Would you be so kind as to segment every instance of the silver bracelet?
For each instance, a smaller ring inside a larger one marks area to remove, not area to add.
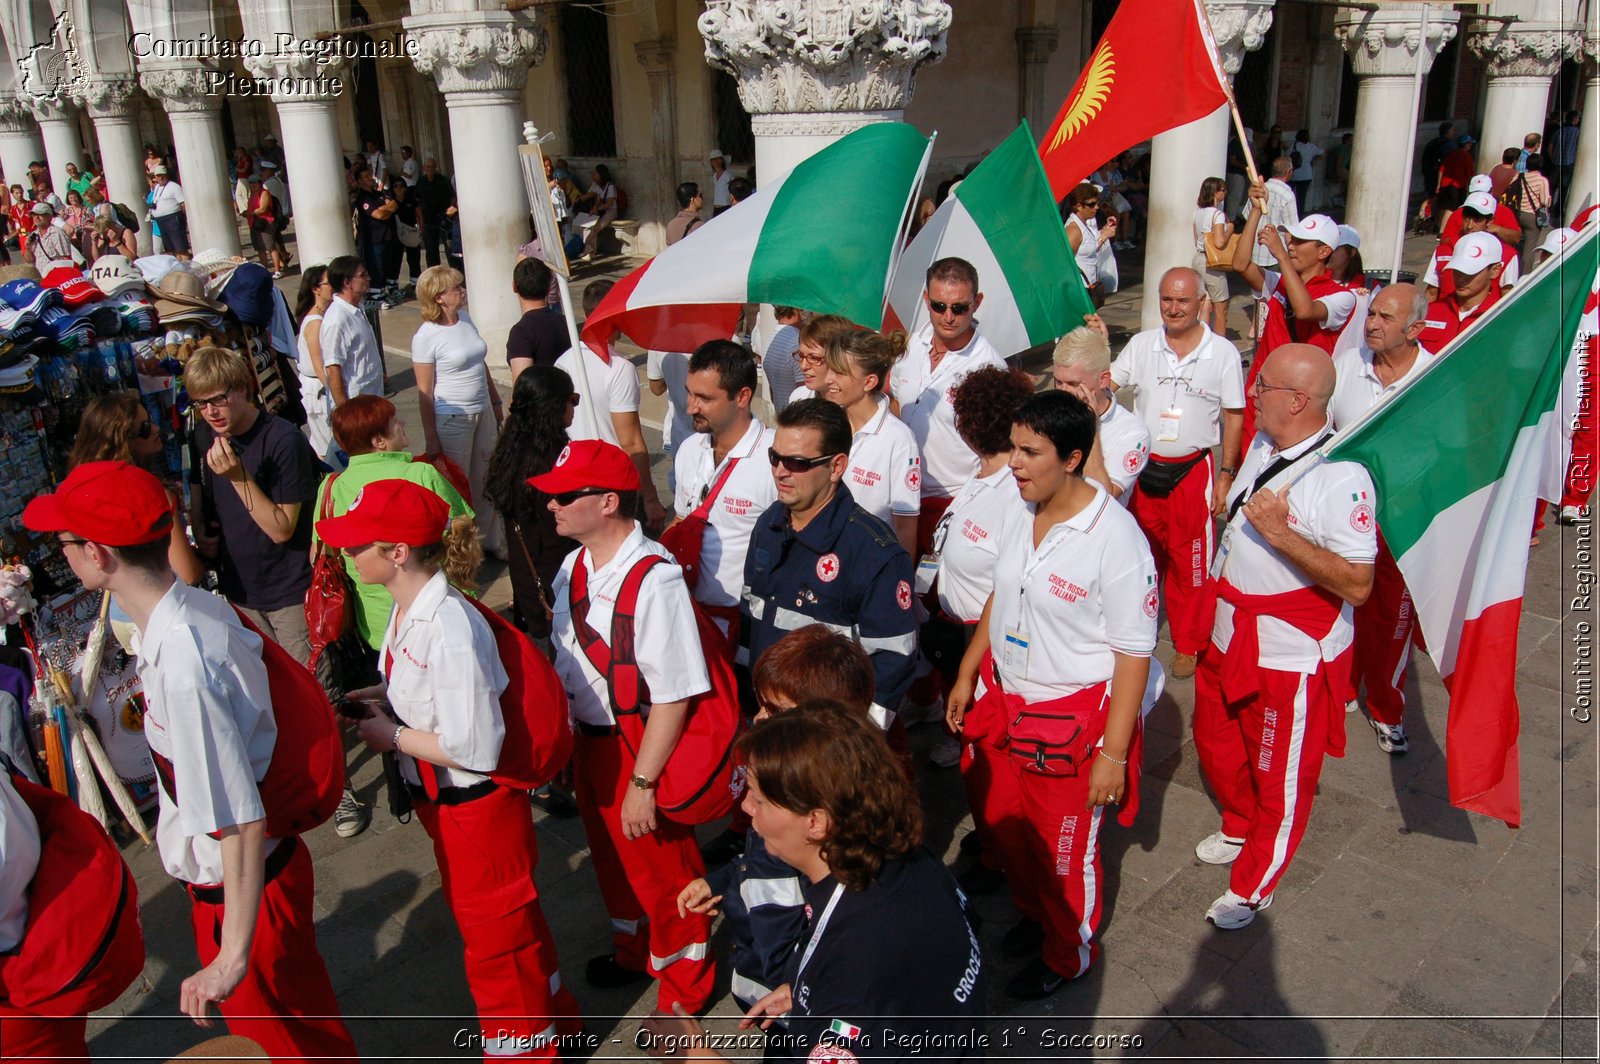
[[[399,747],[400,735],[406,729],[406,725],[402,724],[398,724],[395,729],[392,743],[393,747],[393,751],[397,753],[401,752]]]
[[[1106,753],[1103,748],[1098,751],[1100,756],[1122,767],[1126,767],[1127,763],[1127,760],[1119,760]]]

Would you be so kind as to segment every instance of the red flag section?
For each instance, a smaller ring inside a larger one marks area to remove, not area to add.
[[[1226,80],[1201,0],[1123,0],[1056,119],[1041,141],[1040,153],[1053,192],[1059,200],[1105,162],[1159,133],[1208,115],[1228,102]]]
[[[713,339],[728,339],[736,331],[744,304],[678,304],[630,308],[627,302],[641,280],[657,261],[653,258],[619,280],[584,323],[580,335],[583,343],[609,364],[609,348],[619,331],[647,350],[683,352],[693,352],[701,344]]]
[[[1521,817],[1518,741],[1520,717],[1515,688],[1518,632],[1523,600],[1519,598],[1494,604],[1463,625],[1454,674],[1442,679],[1450,696],[1446,735],[1447,773],[1451,802],[1455,806],[1502,820],[1512,828],[1520,827]]]

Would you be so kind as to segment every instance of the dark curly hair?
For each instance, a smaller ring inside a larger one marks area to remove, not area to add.
[[[529,489],[526,483],[530,477],[549,471],[568,442],[565,426],[565,410],[575,392],[571,379],[565,371],[551,366],[534,365],[519,374],[513,390],[510,409],[485,475],[484,494],[506,515],[520,518]]]
[[[989,366],[975,371],[966,376],[954,391],[952,402],[957,430],[970,447],[983,457],[1011,451],[1010,431],[1016,413],[1034,391],[1033,381],[1027,374],[1015,369]]]
[[[878,876],[885,862],[901,858],[921,844],[923,818],[916,791],[887,742],[883,732],[860,713],[834,702],[815,700],[763,720],[738,740],[737,753],[766,800],[800,815],[818,809],[828,814],[829,828],[818,851],[832,873],[848,890],[862,891]]]

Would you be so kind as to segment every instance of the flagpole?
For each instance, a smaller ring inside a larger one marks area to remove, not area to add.
[[[1390,283],[1398,283],[1408,214],[1414,151],[1416,146],[1417,126],[1425,68],[1427,64],[1427,48],[1426,41],[1429,17],[1429,3],[1422,3],[1421,8],[1416,64],[1413,74],[1413,88],[1406,151],[1404,157],[1406,164],[1401,182],[1399,202],[1401,206],[1397,214],[1395,242],[1390,279]]]
[[[1215,34],[1210,22],[1208,11],[1203,3],[1196,3],[1195,8],[1205,35],[1208,54],[1212,59],[1219,84],[1225,93],[1233,124],[1245,158],[1247,175],[1252,185],[1260,183],[1261,177],[1255,162],[1252,149],[1236,101],[1231,80],[1222,66],[1215,42]]]
[[[901,257],[905,249],[904,244],[912,219],[920,201],[920,196],[934,144],[938,134],[936,129],[928,138],[916,177],[911,186],[910,194],[896,231],[885,281],[883,297],[880,309],[879,328],[881,332],[890,304],[890,296]]]

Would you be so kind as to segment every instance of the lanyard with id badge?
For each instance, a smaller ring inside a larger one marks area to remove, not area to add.
[[[1045,541],[1035,550],[1032,561],[1024,564],[1020,579],[1017,618],[1015,624],[1006,627],[1001,654],[1002,667],[1006,675],[1019,680],[1026,677],[1032,638],[1025,626],[1027,588],[1033,574],[1067,537],[1072,530],[1067,525],[1057,525],[1047,532]]]
[[[918,563],[915,578],[915,590],[918,595],[924,595],[931,591],[939,572],[942,553],[953,517],[954,504],[944,512],[937,524],[931,538],[931,549],[929,553],[922,555]]]
[[[1157,442],[1173,443],[1179,441],[1182,425],[1183,409],[1179,402],[1180,390],[1206,399],[1204,391],[1197,391],[1191,386],[1198,363],[1197,357],[1191,355],[1180,362],[1173,376],[1158,378],[1158,383],[1171,383],[1173,387],[1171,402],[1160,412],[1156,436]]]

